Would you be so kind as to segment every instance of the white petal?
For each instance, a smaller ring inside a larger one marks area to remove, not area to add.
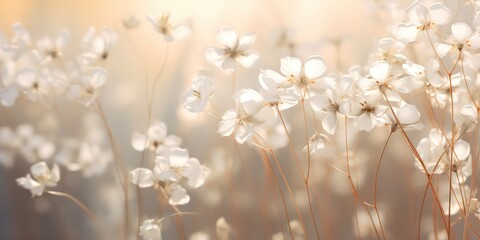
[[[190,27],[186,24],[180,24],[176,26],[171,30],[171,35],[172,35],[174,39],[182,39],[190,36],[191,35],[191,31]]]
[[[470,144],[462,140],[460,140],[455,143],[454,150],[454,159],[457,160],[457,156],[459,161],[463,161],[467,159],[470,155]]]
[[[236,65],[236,59],[235,59],[231,57],[226,57],[221,64],[220,68],[225,72],[225,73],[230,74],[235,71]]]
[[[237,129],[235,136],[236,141],[241,144],[243,144],[243,143],[251,138],[255,132],[253,127],[248,126],[244,125],[240,125]]]
[[[155,183],[155,179],[154,179],[152,171],[150,169],[142,168],[138,168],[130,172],[130,178],[132,183],[139,186],[141,188],[145,188],[152,187]]]
[[[234,30],[230,29],[224,29],[219,31],[217,35],[217,41],[221,44],[231,49],[235,49],[237,45],[237,35]]]
[[[222,136],[224,137],[226,136],[230,136],[233,132],[235,128],[236,124],[237,116],[237,112],[233,109],[232,109],[225,112],[219,125],[219,128],[217,132]]]
[[[170,165],[174,168],[179,167],[183,167],[187,162],[189,158],[189,154],[187,149],[177,148],[176,148],[171,151],[170,150],[169,159]]]
[[[434,47],[439,56],[442,57],[446,55],[452,50],[454,49],[454,46],[450,44],[442,43],[435,43]]]
[[[406,104],[402,106],[401,106],[396,113],[397,117],[401,124],[412,124],[418,122],[420,118],[420,113],[417,108],[414,105]]]
[[[327,132],[330,134],[334,134],[336,131],[336,129],[338,124],[337,113],[335,112],[331,112],[333,113],[329,113],[322,121],[322,126],[325,130]]]
[[[33,177],[38,180],[39,179],[43,178],[50,175],[50,170],[45,162],[39,162],[31,166],[30,170],[32,174]]]
[[[253,43],[255,40],[257,35],[255,34],[257,33],[248,33],[240,37],[239,42],[237,49],[237,51],[242,52],[250,48]]]
[[[447,24],[450,20],[451,16],[451,12],[449,8],[443,3],[442,2],[438,2],[436,3],[431,5],[429,10],[430,14],[431,21],[439,25],[443,25]]]
[[[298,77],[300,74],[302,67],[302,63],[298,58],[292,57],[283,57],[285,58],[281,58],[281,65],[280,69],[282,74],[287,77],[294,76],[294,77]]]
[[[204,50],[203,54],[206,60],[211,63],[217,67],[221,67],[222,62],[225,57],[225,52],[223,49],[215,48],[211,47],[213,48],[208,48]]]
[[[373,79],[380,81],[382,83],[385,81],[390,73],[390,65],[388,62],[382,61],[376,61],[369,70],[369,72]]]
[[[375,125],[369,114],[367,114],[365,113],[354,119],[354,124],[357,130],[362,131],[371,131]]]
[[[407,10],[407,14],[410,20],[420,23],[425,24],[429,19],[429,12],[428,10],[422,2],[416,1],[415,2],[411,4]]]
[[[458,23],[454,23],[451,27],[452,32],[452,36],[460,43],[463,43],[473,35],[473,31],[472,30],[466,23],[460,22]]]
[[[186,190],[179,185],[175,185],[172,189],[171,195],[169,200],[169,204],[172,205],[182,205],[186,204],[190,201],[190,197],[189,196],[186,192]]]
[[[145,149],[146,145],[146,136],[142,134],[138,133],[134,133],[132,136],[132,138],[131,143],[133,148],[137,151],[142,151]]]
[[[402,41],[407,42],[412,42],[416,41],[417,37],[419,31],[416,24],[400,24],[397,29],[397,38]]]
[[[259,56],[258,54],[254,53],[250,53],[248,54],[243,54],[237,57],[237,61],[244,67],[248,68],[251,66],[258,60]]]
[[[325,72],[326,68],[326,66],[323,60],[320,56],[312,56],[308,58],[307,58],[304,64],[304,72],[306,77],[310,79],[314,79],[318,78]]]

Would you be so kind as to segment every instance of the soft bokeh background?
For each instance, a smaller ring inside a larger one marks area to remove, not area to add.
[[[71,36],[64,59],[73,59],[80,51],[81,39],[91,25],[99,29],[108,26],[113,28],[120,38],[105,65],[109,73],[109,78],[101,99],[121,152],[131,170],[139,165],[140,153],[134,152],[130,145],[130,137],[135,130],[143,132],[146,125],[145,80],[152,81],[161,67],[168,45],[146,20],[146,14],[159,15],[168,12],[174,22],[186,20],[192,22],[192,37],[169,44],[165,71],[161,74],[153,105],[153,119],[166,122],[169,132],[183,138],[182,147],[189,148],[190,154],[213,170],[207,185],[191,191],[192,203],[180,209],[202,213],[183,217],[186,236],[199,231],[207,232],[215,239],[215,221],[223,216],[233,225],[235,239],[268,239],[273,234],[286,229],[285,220],[277,215],[270,184],[265,183],[265,170],[261,159],[252,146],[240,146],[241,156],[234,166],[234,179],[231,185],[227,184],[226,174],[232,162],[232,139],[220,138],[216,132],[218,121],[206,115],[192,116],[182,109],[183,92],[189,87],[192,77],[200,71],[209,72],[217,86],[212,100],[221,113],[231,107],[231,78],[204,61],[202,53],[205,48],[218,45],[216,35],[218,29],[229,27],[241,34],[254,31],[259,35],[252,48],[260,54],[260,60],[250,69],[239,68],[236,87],[259,88],[257,79],[260,69],[278,69],[280,58],[289,55],[305,58],[316,53],[323,56],[330,72],[346,72],[349,67],[356,64],[365,65],[379,38],[388,36],[388,27],[402,19],[402,13],[386,13],[385,9],[393,3],[405,10],[410,1],[312,0],[295,1],[257,0],[232,1],[218,0],[123,1],[115,0],[94,1],[34,0],[0,0],[0,32],[8,39],[11,35],[11,23],[21,22],[35,39],[45,36],[54,36],[62,29],[69,28]],[[63,199],[46,196],[31,199],[29,192],[17,186],[13,180],[26,174],[30,165],[19,159],[11,169],[0,168],[0,239],[94,239],[91,225],[79,209]],[[386,228],[393,239],[412,239],[415,235],[424,181],[421,174],[414,171],[413,160],[401,138],[398,134],[392,141],[381,175],[380,198],[385,210]],[[330,238],[351,239],[355,236],[353,225],[353,199],[343,175],[336,173],[326,163],[314,159],[312,187],[316,216],[322,233]],[[115,178],[112,164],[104,176],[85,179],[80,174],[64,172],[59,189],[78,197],[95,211],[102,221],[102,226],[112,239],[118,239],[122,221],[122,192]],[[21,123],[31,123],[54,140],[60,136],[76,136],[82,131],[77,128],[87,110],[77,103],[59,103],[59,109],[53,112],[23,100],[14,109],[0,108],[0,125],[14,127]],[[366,154],[357,164],[363,169],[364,187],[359,190],[368,197],[372,194],[372,177],[378,156]],[[366,142],[357,141],[358,153],[379,153],[388,133],[385,128],[372,133]],[[157,206],[155,194],[143,189],[145,216],[159,218],[173,212],[168,205]],[[303,188],[289,151],[286,147],[279,154],[293,186],[298,189]],[[296,131],[293,137],[300,153],[305,143],[297,109],[287,112],[289,121]],[[163,226],[165,239],[179,239],[174,220],[167,220]],[[142,21],[139,29],[125,30],[121,20],[134,15]],[[286,47],[281,37],[284,32],[288,33],[293,50]],[[300,201],[304,218],[308,219],[306,203]],[[298,199],[305,199],[305,191],[296,191]],[[447,4],[457,10],[459,3],[452,0]],[[313,235],[313,228],[309,224],[308,230]],[[261,203],[266,190],[266,202]]]

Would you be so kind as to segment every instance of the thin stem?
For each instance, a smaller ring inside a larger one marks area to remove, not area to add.
[[[51,191],[49,190],[44,192],[54,196],[58,196],[63,197],[71,201],[82,209],[87,216],[91,221],[91,223],[94,227],[101,238],[105,239],[102,233],[101,228],[99,225],[97,217],[88,207],[79,200],[71,195],[67,193],[55,191]]]

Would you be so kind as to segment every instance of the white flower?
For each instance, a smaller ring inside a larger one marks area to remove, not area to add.
[[[336,131],[338,123],[337,113],[344,114],[348,114],[350,110],[350,101],[348,101],[348,96],[352,91],[353,79],[348,75],[346,75],[341,77],[338,81],[333,81],[330,88],[326,89],[324,94],[318,94],[310,98],[310,102],[313,110],[317,112],[326,113],[322,121],[322,126],[326,132],[333,135]]]
[[[132,135],[131,143],[134,149],[138,151],[143,151],[146,149],[159,153],[165,150],[170,148],[174,148],[180,146],[182,140],[178,136],[174,135],[167,135],[167,126],[162,122],[156,121],[150,126],[147,132],[147,135],[136,132]]]
[[[44,99],[48,98],[51,93],[51,78],[48,72],[44,71],[40,71],[40,69],[32,68],[25,68],[17,73],[17,81],[18,85],[28,99],[35,102]]]
[[[408,22],[399,25],[397,31],[397,37],[401,40],[407,42],[413,42],[417,39],[418,31],[427,31],[429,30],[436,31],[437,25],[443,25],[447,24],[450,20],[451,16],[451,11],[446,7],[444,3],[438,2],[431,5],[428,9],[423,3],[419,1],[415,1],[407,10]]]
[[[373,94],[380,95],[385,94],[389,101],[402,101],[400,93],[408,93],[417,88],[423,86],[418,82],[414,82],[411,76],[403,76],[403,74],[395,74],[392,70],[392,66],[388,62],[384,61],[378,61],[373,63],[369,70],[370,77],[360,79],[357,84],[362,90],[366,91],[366,94]]]
[[[65,29],[61,31],[55,39],[53,39],[46,37],[39,39],[36,44],[39,52],[39,57],[41,62],[46,62],[62,57],[62,51],[63,49],[66,45],[69,38],[69,31]]]
[[[360,131],[365,131],[370,132],[378,123],[382,123],[383,119],[382,118],[388,109],[388,107],[380,104],[380,96],[370,95],[363,98],[357,99],[356,101],[352,101],[351,106],[351,114],[354,118],[353,122],[356,129]]]
[[[299,96],[301,95],[300,91],[297,87],[293,86],[285,86],[286,79],[285,77],[271,70],[262,70],[259,76],[259,82],[263,89],[261,93],[263,97],[265,102],[272,106],[278,106],[279,111],[282,111],[292,107],[298,104],[299,100]]]
[[[197,113],[202,112],[208,103],[208,99],[213,93],[214,88],[214,84],[212,79],[208,77],[200,75],[194,76],[194,81],[191,88],[187,90],[184,100],[184,108],[189,111],[193,113]]]
[[[124,28],[128,30],[130,29],[134,29],[139,27],[141,23],[139,19],[133,15],[132,15],[127,18],[122,19],[122,21]]]
[[[314,133],[309,139],[309,145],[304,146],[303,150],[304,152],[308,152],[308,149],[310,149],[310,154],[313,155],[314,153],[325,149],[327,145],[328,141],[328,137],[322,134]]]
[[[199,163],[198,159],[189,157],[188,150],[179,148],[175,148],[166,152],[166,156],[157,156],[155,160],[155,166],[153,171],[155,176],[159,181],[164,182],[179,182],[183,178],[187,179],[190,187],[197,188],[204,184],[206,178],[209,174],[210,170]]]
[[[405,48],[405,44],[401,42],[395,40],[391,38],[383,38],[378,41],[377,46],[377,50],[373,55],[374,59],[377,60],[382,60],[386,61],[390,63],[402,63],[406,61],[406,57],[402,54],[400,52]]]
[[[191,32],[190,26],[187,24],[180,24],[173,26],[170,21],[169,18],[169,14],[165,14],[160,17],[154,17],[150,15],[147,16],[148,21],[152,24],[155,30],[156,31],[163,35],[165,41],[169,42],[180,39],[190,36]]]
[[[140,234],[144,240],[160,240],[162,239],[161,230],[161,226],[157,220],[153,219],[146,219],[140,227]]]
[[[238,38],[234,30],[230,29],[223,29],[218,31],[217,37],[217,41],[224,47],[220,48],[215,48],[211,47],[204,50],[204,56],[207,61],[213,64],[217,67],[221,69],[228,74],[230,74],[235,71],[237,62],[243,66],[247,68],[253,65],[259,57],[258,54],[249,51],[249,49],[257,37],[255,33],[248,33]]]
[[[446,43],[435,43],[435,49],[439,56],[442,57],[446,55],[450,52],[454,50],[465,51],[471,51],[473,52],[479,48],[480,48],[480,33],[476,32],[473,32],[471,28],[465,23],[459,22],[460,23],[455,23],[451,25],[452,34],[449,40],[446,41]]]
[[[419,122],[420,118],[420,113],[416,107],[416,106],[408,104],[405,102],[401,102],[399,107],[392,107],[395,114],[394,116],[391,111],[387,111],[387,124],[389,124],[393,127],[390,130],[395,131],[399,124],[405,131],[412,130],[421,130],[424,128],[423,124]],[[399,122],[396,121],[395,116],[397,117]]]
[[[81,63],[85,65],[88,65],[98,61],[105,61],[108,57],[112,48],[118,41],[118,37],[112,29],[108,28],[103,29],[100,35],[95,35],[95,29],[91,26],[83,39],[83,45],[85,49],[86,47],[87,52],[83,53],[80,59]]]
[[[422,138],[417,147],[418,152],[423,161],[427,171],[432,174],[441,174],[452,170],[454,172],[452,181],[456,183],[461,183],[465,182],[472,172],[471,164],[470,145],[461,139],[455,142],[453,156],[453,160],[450,158],[452,154],[451,149],[442,133],[439,129],[434,128],[430,130],[429,138]],[[421,166],[419,162],[416,162],[418,168],[422,171],[424,171],[423,166]]]
[[[52,187],[56,186],[60,179],[60,173],[58,165],[54,164],[50,170],[45,162],[40,162],[33,165],[30,169],[31,175],[27,173],[26,177],[21,177],[16,180],[19,185],[26,189],[31,190],[32,196],[42,196],[45,187]]]
[[[94,68],[91,73],[82,77],[79,82],[70,86],[67,93],[69,98],[77,101],[87,106],[91,105],[96,99],[100,93],[102,88],[106,82],[108,75],[104,69],[100,68]]]
[[[455,113],[455,122],[457,125],[461,125],[465,130],[466,131],[473,131],[475,127],[475,126],[478,122],[478,111],[475,106],[469,105],[465,105],[461,108],[460,112]]]
[[[251,89],[241,89],[234,94],[235,109],[232,109],[225,112],[219,125],[218,133],[223,137],[232,135],[234,132],[236,141],[241,144],[250,139],[255,133],[256,128],[264,124],[273,123],[276,119],[276,112],[272,107],[265,104],[262,95]]]

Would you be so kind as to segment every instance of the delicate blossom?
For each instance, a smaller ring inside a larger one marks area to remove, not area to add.
[[[27,173],[26,177],[21,177],[16,180],[19,185],[26,189],[31,190],[32,196],[40,196],[43,194],[45,187],[55,187],[60,179],[60,171],[58,165],[54,164],[50,170],[45,162],[39,162],[30,167],[30,171],[31,175]]]
[[[156,121],[149,127],[146,135],[136,132],[132,136],[131,143],[134,149],[138,151],[144,151],[145,149],[159,153],[165,150],[170,148],[174,148],[180,146],[182,139],[175,135],[167,135],[167,128],[166,124],[162,122]]]
[[[165,41],[169,42],[180,39],[190,36],[191,32],[191,27],[187,24],[184,23],[176,25],[172,25],[170,21],[170,15],[168,14],[164,14],[160,17],[154,17],[150,15],[147,16],[148,21],[152,24],[154,29],[159,33],[163,35]]]
[[[218,32],[217,37],[217,41],[223,46],[220,48],[211,47],[204,50],[204,56],[207,61],[213,64],[217,67],[221,69],[228,74],[230,74],[235,71],[236,67],[236,62],[247,68],[251,66],[256,62],[259,57],[260,56],[256,53],[249,51],[249,49],[257,37],[255,33],[248,33],[244,35],[239,38],[234,30],[230,29],[223,29]]]
[[[451,152],[451,147],[447,144],[447,140],[439,129],[434,128],[430,130],[429,137],[421,139],[417,147],[417,150],[422,160],[427,171],[432,174],[441,174],[445,172],[453,171],[454,174],[451,181],[461,183],[465,182],[472,172],[471,163],[470,144],[460,139],[455,142],[453,152]],[[419,169],[424,171],[423,166],[418,162],[416,162]]]
[[[257,128],[263,125],[271,123],[276,120],[276,112],[272,107],[265,104],[262,95],[251,89],[241,89],[234,94],[235,109],[228,110],[223,116],[219,125],[218,133],[223,136],[228,136],[235,134],[236,141],[241,144],[250,139],[255,133]]]
[[[208,103],[208,99],[213,93],[214,88],[214,84],[212,79],[208,77],[200,75],[194,76],[194,81],[191,88],[186,91],[184,103],[184,108],[193,113],[197,113],[202,112]]]
[[[53,39],[46,37],[39,39],[36,44],[41,62],[46,62],[60,58],[63,54],[63,50],[67,43],[69,38],[69,31],[67,30],[62,30],[55,39]]]
[[[161,240],[162,238],[161,231],[161,227],[160,222],[154,219],[146,219],[140,227],[140,234],[144,240]]]
[[[105,61],[108,57],[112,48],[118,41],[118,37],[116,33],[112,29],[108,28],[104,28],[100,35],[95,35],[95,30],[92,26],[86,34],[83,39],[83,45],[86,50],[86,52],[82,55],[80,59],[82,64],[88,65],[94,63],[98,61]]]
[[[68,94],[69,98],[73,99],[87,106],[91,105],[96,99],[100,93],[102,88],[106,82],[108,74],[104,69],[100,68],[96,68],[91,71],[91,73],[84,76],[76,83],[70,86],[68,90]]]
[[[443,25],[447,24],[450,20],[451,16],[451,11],[446,7],[444,3],[439,2],[432,4],[428,9],[421,1],[416,1],[411,4],[407,10],[408,21],[399,25],[397,31],[397,37],[401,40],[407,42],[414,42],[417,38],[418,32],[423,31],[436,31],[438,25]]]
[[[451,28],[452,34],[449,40],[446,41],[446,43],[440,42],[435,43],[435,49],[439,56],[443,57],[450,52],[454,50],[463,51],[471,51],[473,52],[479,48],[480,48],[480,33],[474,32],[466,23],[460,22],[452,24]]]

